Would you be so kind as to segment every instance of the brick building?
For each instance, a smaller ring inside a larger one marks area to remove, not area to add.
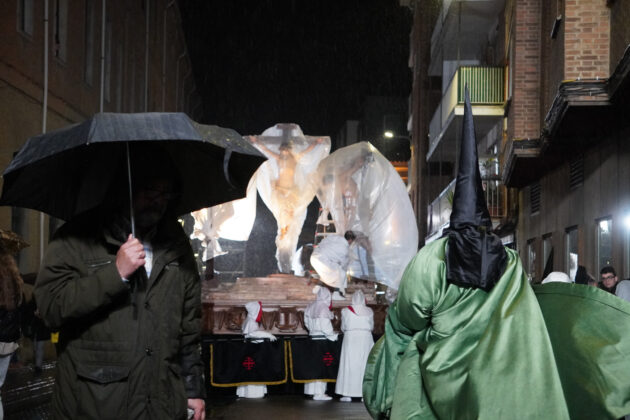
[[[630,15],[629,2],[607,0],[498,0],[478,1],[400,0],[401,6],[413,8],[414,18],[410,64],[413,71],[413,85],[411,114],[413,199],[420,229],[427,241],[438,237],[449,220],[451,187],[455,174],[461,125],[460,110],[464,82],[470,86],[482,175],[493,222],[504,242],[517,248],[533,281],[540,281],[545,270],[565,271],[571,275],[579,264],[596,276],[603,265],[613,264],[622,277],[630,277],[630,186],[630,125],[627,118],[630,83],[630,31],[626,23]]]
[[[201,102],[196,90],[181,24],[177,2],[165,0],[89,0],[81,1],[59,0],[9,0],[0,2],[0,163],[3,170],[28,137],[81,121],[98,112],[184,111],[193,118],[201,113]],[[38,212],[16,208],[0,207],[0,227],[15,230],[32,245],[19,254],[19,269],[24,273],[36,271],[49,236],[60,223]]]

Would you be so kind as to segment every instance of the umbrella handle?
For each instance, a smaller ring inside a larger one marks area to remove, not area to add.
[[[129,142],[126,142],[127,167],[128,176],[129,196],[130,215],[131,229],[132,237],[136,238],[135,223],[133,204],[132,179],[131,172],[130,152],[129,150]]]

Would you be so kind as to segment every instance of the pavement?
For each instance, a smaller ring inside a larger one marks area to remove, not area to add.
[[[369,420],[370,416],[362,403],[356,399],[352,402],[340,402],[337,397],[330,401],[315,401],[299,394],[271,394],[262,399],[249,399],[237,398],[226,389],[220,394],[212,393],[207,401],[206,420],[278,418],[285,420],[331,419],[340,420]],[[32,365],[12,365],[9,369],[5,383],[1,390],[5,416],[5,420],[38,420],[51,418],[50,407],[55,371],[55,361],[44,364],[41,374],[36,373]]]
[[[31,420],[50,419],[50,403],[54,381],[55,369],[55,362],[44,363],[42,373],[36,373],[32,365],[23,365],[19,364],[10,366],[6,379],[1,391],[2,397],[2,403],[4,407],[5,420]]]

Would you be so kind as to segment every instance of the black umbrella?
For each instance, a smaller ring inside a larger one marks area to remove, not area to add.
[[[195,123],[185,113],[140,113],[136,114],[100,113],[83,122],[30,138],[13,159],[3,175],[4,180],[0,204],[35,209],[64,220],[101,204],[114,177],[129,172],[129,143],[164,149],[170,156],[180,175],[181,193],[175,212],[181,214],[243,197],[251,176],[264,159],[256,149],[247,142],[234,130]]]

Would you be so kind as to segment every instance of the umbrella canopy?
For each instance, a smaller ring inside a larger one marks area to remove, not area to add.
[[[234,130],[196,123],[183,113],[99,113],[84,122],[30,138],[15,157],[3,174],[4,181],[0,204],[35,209],[64,220],[101,204],[114,177],[127,171],[128,145],[140,144],[163,149],[171,158],[178,172],[181,183],[180,195],[175,211],[177,215],[244,197],[250,177],[264,160],[263,156]]]

